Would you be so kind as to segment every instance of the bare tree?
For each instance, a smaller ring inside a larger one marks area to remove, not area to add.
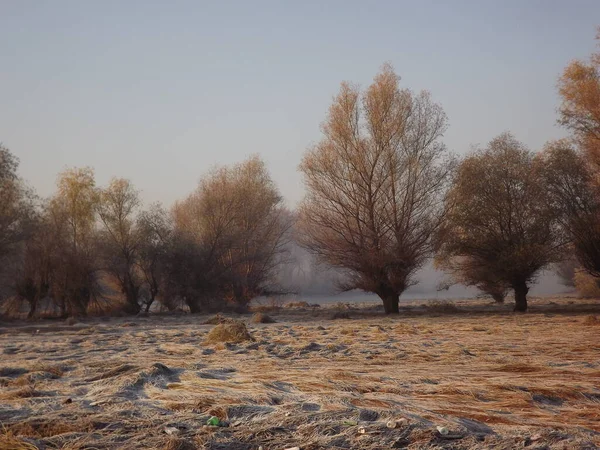
[[[572,252],[582,269],[595,277],[600,277],[600,187],[597,182],[594,169],[589,163],[587,157],[578,152],[567,139],[548,143],[540,157],[540,164],[543,168],[543,173],[546,179],[546,184],[553,201],[553,206],[571,243]]]
[[[148,210],[141,213],[137,222],[139,238],[138,265],[143,278],[142,293],[142,302],[147,312],[158,297],[164,294],[167,271],[167,259],[172,239],[172,223],[168,214],[160,205],[155,204]]]
[[[399,79],[390,65],[385,65],[370,87],[363,92],[357,87],[343,82],[322,127],[323,139],[307,152],[300,166],[308,193],[299,208],[300,243],[317,257],[319,261],[343,271],[344,281],[340,286],[343,290],[358,289],[377,294],[383,301],[386,313],[398,313],[399,296],[406,288],[415,283],[414,274],[432,254],[432,235],[439,226],[444,215],[444,199],[453,165],[452,160],[440,140],[447,126],[447,119],[441,107],[433,102],[427,92],[416,94],[399,87]]]
[[[579,146],[586,153],[586,159],[592,164],[597,177],[600,170],[600,51],[591,55],[589,61],[575,60],[566,67],[558,83],[559,93],[562,98],[562,103],[559,110],[560,116],[559,123],[572,131]],[[596,38],[600,43],[600,27]]]
[[[511,135],[504,133],[491,141],[485,149],[473,152],[463,160],[459,167],[448,199],[450,207],[447,220],[438,237],[438,262],[461,274],[470,277],[474,270],[494,277],[493,282],[509,285],[515,292],[515,311],[526,311],[529,286],[541,269],[561,259],[562,240],[557,215],[552,206],[540,168],[535,164],[534,155]]]
[[[263,162],[255,156],[240,164],[216,169],[202,180],[197,190],[185,200],[174,207],[175,237],[186,246],[178,250],[194,255],[187,255],[202,272],[187,278],[195,281],[207,295],[245,307],[255,297],[266,294],[276,289],[276,268],[280,258],[286,251],[285,245],[290,224],[278,191],[271,179]],[[209,298],[202,301],[209,305]]]
[[[96,210],[98,199],[98,193],[95,186],[94,171],[90,168],[78,168],[67,170],[60,174],[58,180],[58,193],[50,200],[47,211],[54,238],[58,242],[55,256],[54,273],[51,289],[53,299],[58,305],[62,315],[71,314],[86,315],[90,301],[97,300],[101,291],[98,275],[97,240],[97,219]]]
[[[103,225],[102,242],[104,261],[104,268],[115,280],[125,298],[127,312],[135,314],[139,312],[141,308],[139,296],[143,281],[137,264],[138,260],[141,235],[136,227],[136,216],[140,203],[139,194],[128,179],[111,179],[109,186],[99,192],[99,200],[97,204],[98,214]]]

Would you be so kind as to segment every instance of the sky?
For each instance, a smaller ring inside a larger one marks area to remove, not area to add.
[[[53,193],[57,174],[67,167],[92,166],[100,186],[114,176],[129,178],[140,191],[144,202],[162,201],[166,206],[192,192],[202,175],[216,165],[234,163],[256,153],[265,160],[288,205],[293,208],[303,196],[302,178],[296,170],[305,150],[320,139],[320,125],[342,80],[367,86],[384,62],[392,63],[406,88],[428,90],[447,112],[450,126],[443,140],[451,151],[464,155],[474,144],[484,144],[506,129],[535,150],[546,141],[566,134],[556,123],[556,79],[570,59],[587,57],[595,49],[596,26],[600,24],[600,1],[542,1],[280,1],[129,1],[0,0],[0,141],[21,159],[20,174],[44,197]]]

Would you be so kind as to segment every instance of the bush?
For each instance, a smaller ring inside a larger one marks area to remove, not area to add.
[[[575,272],[575,286],[578,293],[580,297],[585,298],[600,298],[600,287],[598,278],[594,277],[586,272],[580,271]]]
[[[228,319],[229,321],[225,323],[221,323],[215,326],[208,334],[205,340],[205,343],[214,344],[226,342],[233,343],[240,343],[246,341],[255,341],[248,331],[245,324],[241,321],[233,319]]]

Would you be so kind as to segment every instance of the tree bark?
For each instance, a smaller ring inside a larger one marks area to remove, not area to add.
[[[399,295],[395,293],[389,293],[385,295],[380,295],[384,305],[384,310],[386,314],[399,314]]]
[[[527,294],[529,290],[526,281],[520,281],[513,284],[513,287],[515,299],[515,304],[514,311],[519,312],[527,312]]]

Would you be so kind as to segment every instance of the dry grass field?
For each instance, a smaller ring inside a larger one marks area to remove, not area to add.
[[[0,329],[0,449],[260,449],[303,449],[473,448],[590,449],[600,445],[600,316],[600,303],[594,300],[534,299],[528,314],[512,314],[510,304],[498,306],[482,300],[441,303],[413,302],[403,307],[399,317],[385,317],[377,307],[289,308],[266,312],[276,323],[260,323],[265,317],[235,316],[247,323],[248,335],[236,328],[237,343],[226,342],[228,325],[203,324],[209,316],[158,316],[134,318],[91,319],[73,324],[53,321],[5,323]],[[227,422],[226,428],[205,425],[210,415]],[[449,434],[441,435],[435,427],[445,427]],[[396,420],[395,429],[386,425]]]

